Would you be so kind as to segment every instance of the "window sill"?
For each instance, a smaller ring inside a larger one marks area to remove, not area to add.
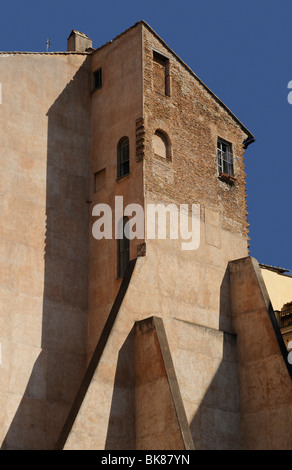
[[[219,175],[219,179],[220,179],[225,182],[231,185],[232,185],[236,182],[236,178],[228,174],[221,172]]]
[[[95,88],[91,90],[91,95],[95,94],[94,93],[102,88],[102,86]]]
[[[163,98],[167,98],[170,99],[171,97],[171,95],[169,94],[163,93],[156,90],[154,90],[155,94],[159,97]]]
[[[169,162],[173,161],[171,159],[171,157],[167,156],[163,156],[156,153],[154,153],[155,158],[163,162],[171,163]]]
[[[116,180],[117,182],[121,180],[131,176],[131,173],[128,173],[128,174],[121,176],[117,177]]]

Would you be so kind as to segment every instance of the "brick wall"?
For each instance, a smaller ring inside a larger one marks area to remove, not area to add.
[[[146,134],[145,139],[145,195],[146,199],[159,200],[166,203],[200,203],[202,219],[204,220],[204,207],[219,211],[222,228],[241,235],[247,238],[248,230],[246,206],[244,160],[243,142],[248,136],[233,118],[177,57],[155,36],[146,28],[144,28],[144,106]],[[217,169],[217,140],[218,136],[231,143],[235,159],[234,163],[236,180],[232,185],[220,180]],[[172,147],[172,162],[164,162],[162,166],[152,150],[152,137],[156,129],[161,129],[168,134]],[[154,49],[169,58],[169,67],[170,79],[165,75],[162,65],[153,54]],[[168,83],[170,96],[165,95],[162,82],[164,78]]]

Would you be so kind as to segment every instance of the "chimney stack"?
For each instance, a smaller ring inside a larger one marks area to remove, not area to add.
[[[67,40],[67,51],[70,52],[72,51],[77,52],[85,52],[89,49],[90,50],[92,50],[92,40],[85,34],[75,30],[72,30]]]

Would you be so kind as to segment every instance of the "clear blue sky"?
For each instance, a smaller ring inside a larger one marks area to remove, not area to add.
[[[288,83],[292,78],[292,2],[287,0],[270,1],[258,0],[183,0],[179,1],[167,0],[128,1],[106,0],[62,1],[50,0],[40,2],[29,0],[16,2],[12,0],[1,5],[0,51],[45,51],[47,37],[51,39],[51,51],[66,50],[67,38],[73,28],[85,33],[92,39],[94,48],[100,46],[140,20],[145,20],[233,112],[256,137],[256,142],[249,147],[246,153],[247,190],[251,245],[251,254],[261,263],[284,267],[292,271],[292,255],[291,244],[292,232],[291,209],[292,175],[292,106],[288,102]]]

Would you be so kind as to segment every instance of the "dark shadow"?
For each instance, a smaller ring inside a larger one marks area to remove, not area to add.
[[[219,317],[219,330],[223,336],[223,349],[222,360],[203,398],[197,411],[190,424],[191,431],[194,442],[195,449],[200,450],[239,450],[241,445],[240,438],[240,409],[238,375],[237,348],[237,336],[232,333],[230,294],[230,281],[229,268],[228,266],[222,279],[220,288]]]
[[[223,336],[223,352],[222,359],[210,384],[190,425],[195,447],[199,450],[241,450],[240,405],[239,365],[237,354],[237,335],[232,332],[231,292],[230,287],[230,269],[228,265],[222,280],[220,291],[220,305],[219,328]],[[262,302],[262,307],[266,306],[267,318],[271,323],[280,351],[289,373],[292,378],[292,368],[287,359],[287,352],[276,317],[257,262],[253,264],[255,276],[254,282],[258,284],[258,294]],[[263,433],[262,422],[258,421],[259,430]],[[236,295],[247,295],[247,293],[239,292]]]
[[[230,278],[229,265],[225,272],[220,286],[219,307],[219,329],[222,331],[232,331],[232,319],[230,299]]]
[[[228,333],[224,333],[223,346],[223,358],[203,398],[197,411],[190,424],[194,445],[196,450],[240,450],[241,446],[240,415],[240,408],[238,378],[238,366],[236,358],[236,336]]]
[[[40,450],[53,449],[82,379],[86,366],[88,269],[89,207],[87,203],[89,187],[90,139],[90,56],[86,58],[74,76],[50,108],[48,112],[46,197],[46,217],[45,262],[42,325],[41,352],[34,365],[25,391],[2,445],[2,449],[33,449]],[[56,67],[63,67],[67,74],[69,68],[66,62],[71,60],[70,56],[59,56],[54,63]],[[60,75],[56,71],[56,81]],[[49,82],[45,79],[42,86]]]
[[[119,353],[114,383],[110,414],[105,446],[105,450],[135,450],[135,330],[134,326],[124,343]]]
[[[104,349],[106,345],[114,324],[121,305],[128,288],[135,266],[137,259],[134,259],[129,262],[119,290],[109,314],[104,327],[85,373],[68,415],[58,438],[55,448],[55,450],[62,450],[65,444],[83,401],[91,382],[93,376],[98,365]]]

